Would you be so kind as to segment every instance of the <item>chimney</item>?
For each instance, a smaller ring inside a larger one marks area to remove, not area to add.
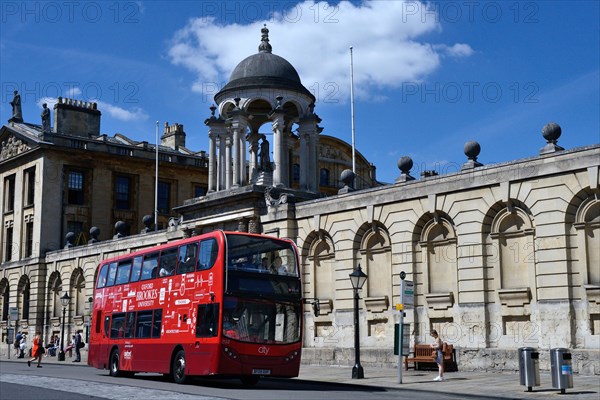
[[[185,147],[185,139],[186,135],[183,129],[183,125],[175,123],[171,126],[169,126],[168,122],[165,122],[164,129],[164,133],[161,137],[161,145],[177,150],[181,147]]]
[[[54,106],[54,132],[58,134],[72,135],[76,136],[85,137],[99,136],[100,132],[100,121],[101,113],[97,108],[97,103],[90,102],[59,97],[57,102]]]

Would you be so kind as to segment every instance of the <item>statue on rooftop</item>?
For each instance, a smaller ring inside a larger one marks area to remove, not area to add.
[[[10,122],[23,122],[21,104],[21,97],[17,90],[15,90],[13,100],[9,103],[12,107],[12,117],[7,121]]]
[[[48,133],[51,131],[50,122],[50,111],[48,108],[46,103],[43,104],[43,109],[41,114],[42,124],[42,132],[44,133]]]

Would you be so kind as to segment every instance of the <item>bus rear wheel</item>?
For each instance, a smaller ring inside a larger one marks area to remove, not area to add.
[[[109,372],[110,376],[117,377],[121,376],[122,374],[119,367],[119,352],[118,350],[114,350],[111,354],[110,358],[109,367]]]
[[[186,363],[184,350],[179,350],[174,357],[172,366],[171,371],[172,378],[175,383],[182,384],[186,382],[188,377],[185,372]]]

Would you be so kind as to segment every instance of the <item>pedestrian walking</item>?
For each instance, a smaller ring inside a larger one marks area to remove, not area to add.
[[[19,357],[18,356],[20,355],[20,343],[22,339],[23,335],[21,332],[22,331],[18,331],[15,337],[15,340],[13,345],[15,350],[15,356]]]
[[[432,330],[430,334],[434,339],[434,343],[431,344],[435,359],[436,364],[437,363],[439,372],[437,377],[432,380],[436,381],[444,381],[443,374],[444,370],[443,359],[443,342],[439,336],[436,330]]]
[[[25,351],[27,347],[27,332],[23,332],[22,335],[21,339],[19,343],[19,353],[20,351],[18,358],[24,358],[25,356]]]
[[[76,359],[72,361],[75,362],[80,362],[81,360],[81,356],[80,349],[84,346],[82,338],[80,332],[76,332],[75,337],[75,345],[74,347],[76,355]]]
[[[42,366],[41,365],[42,359],[44,352],[44,348],[42,342],[41,332],[37,330],[35,338],[33,339],[32,358],[27,362],[29,367],[31,366],[31,362],[36,360],[37,358],[38,362],[37,368],[41,368]]]

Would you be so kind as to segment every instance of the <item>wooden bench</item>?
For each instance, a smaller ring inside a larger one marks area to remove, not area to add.
[[[432,355],[433,351],[432,347],[428,344],[416,344],[412,352],[413,356],[411,357],[405,357],[404,361],[406,371],[409,367],[409,363],[413,363],[414,370],[420,369],[420,363],[427,364],[435,364],[435,357]],[[443,353],[444,371],[456,371],[457,369],[456,361],[454,355],[453,345],[444,342],[443,347]]]

